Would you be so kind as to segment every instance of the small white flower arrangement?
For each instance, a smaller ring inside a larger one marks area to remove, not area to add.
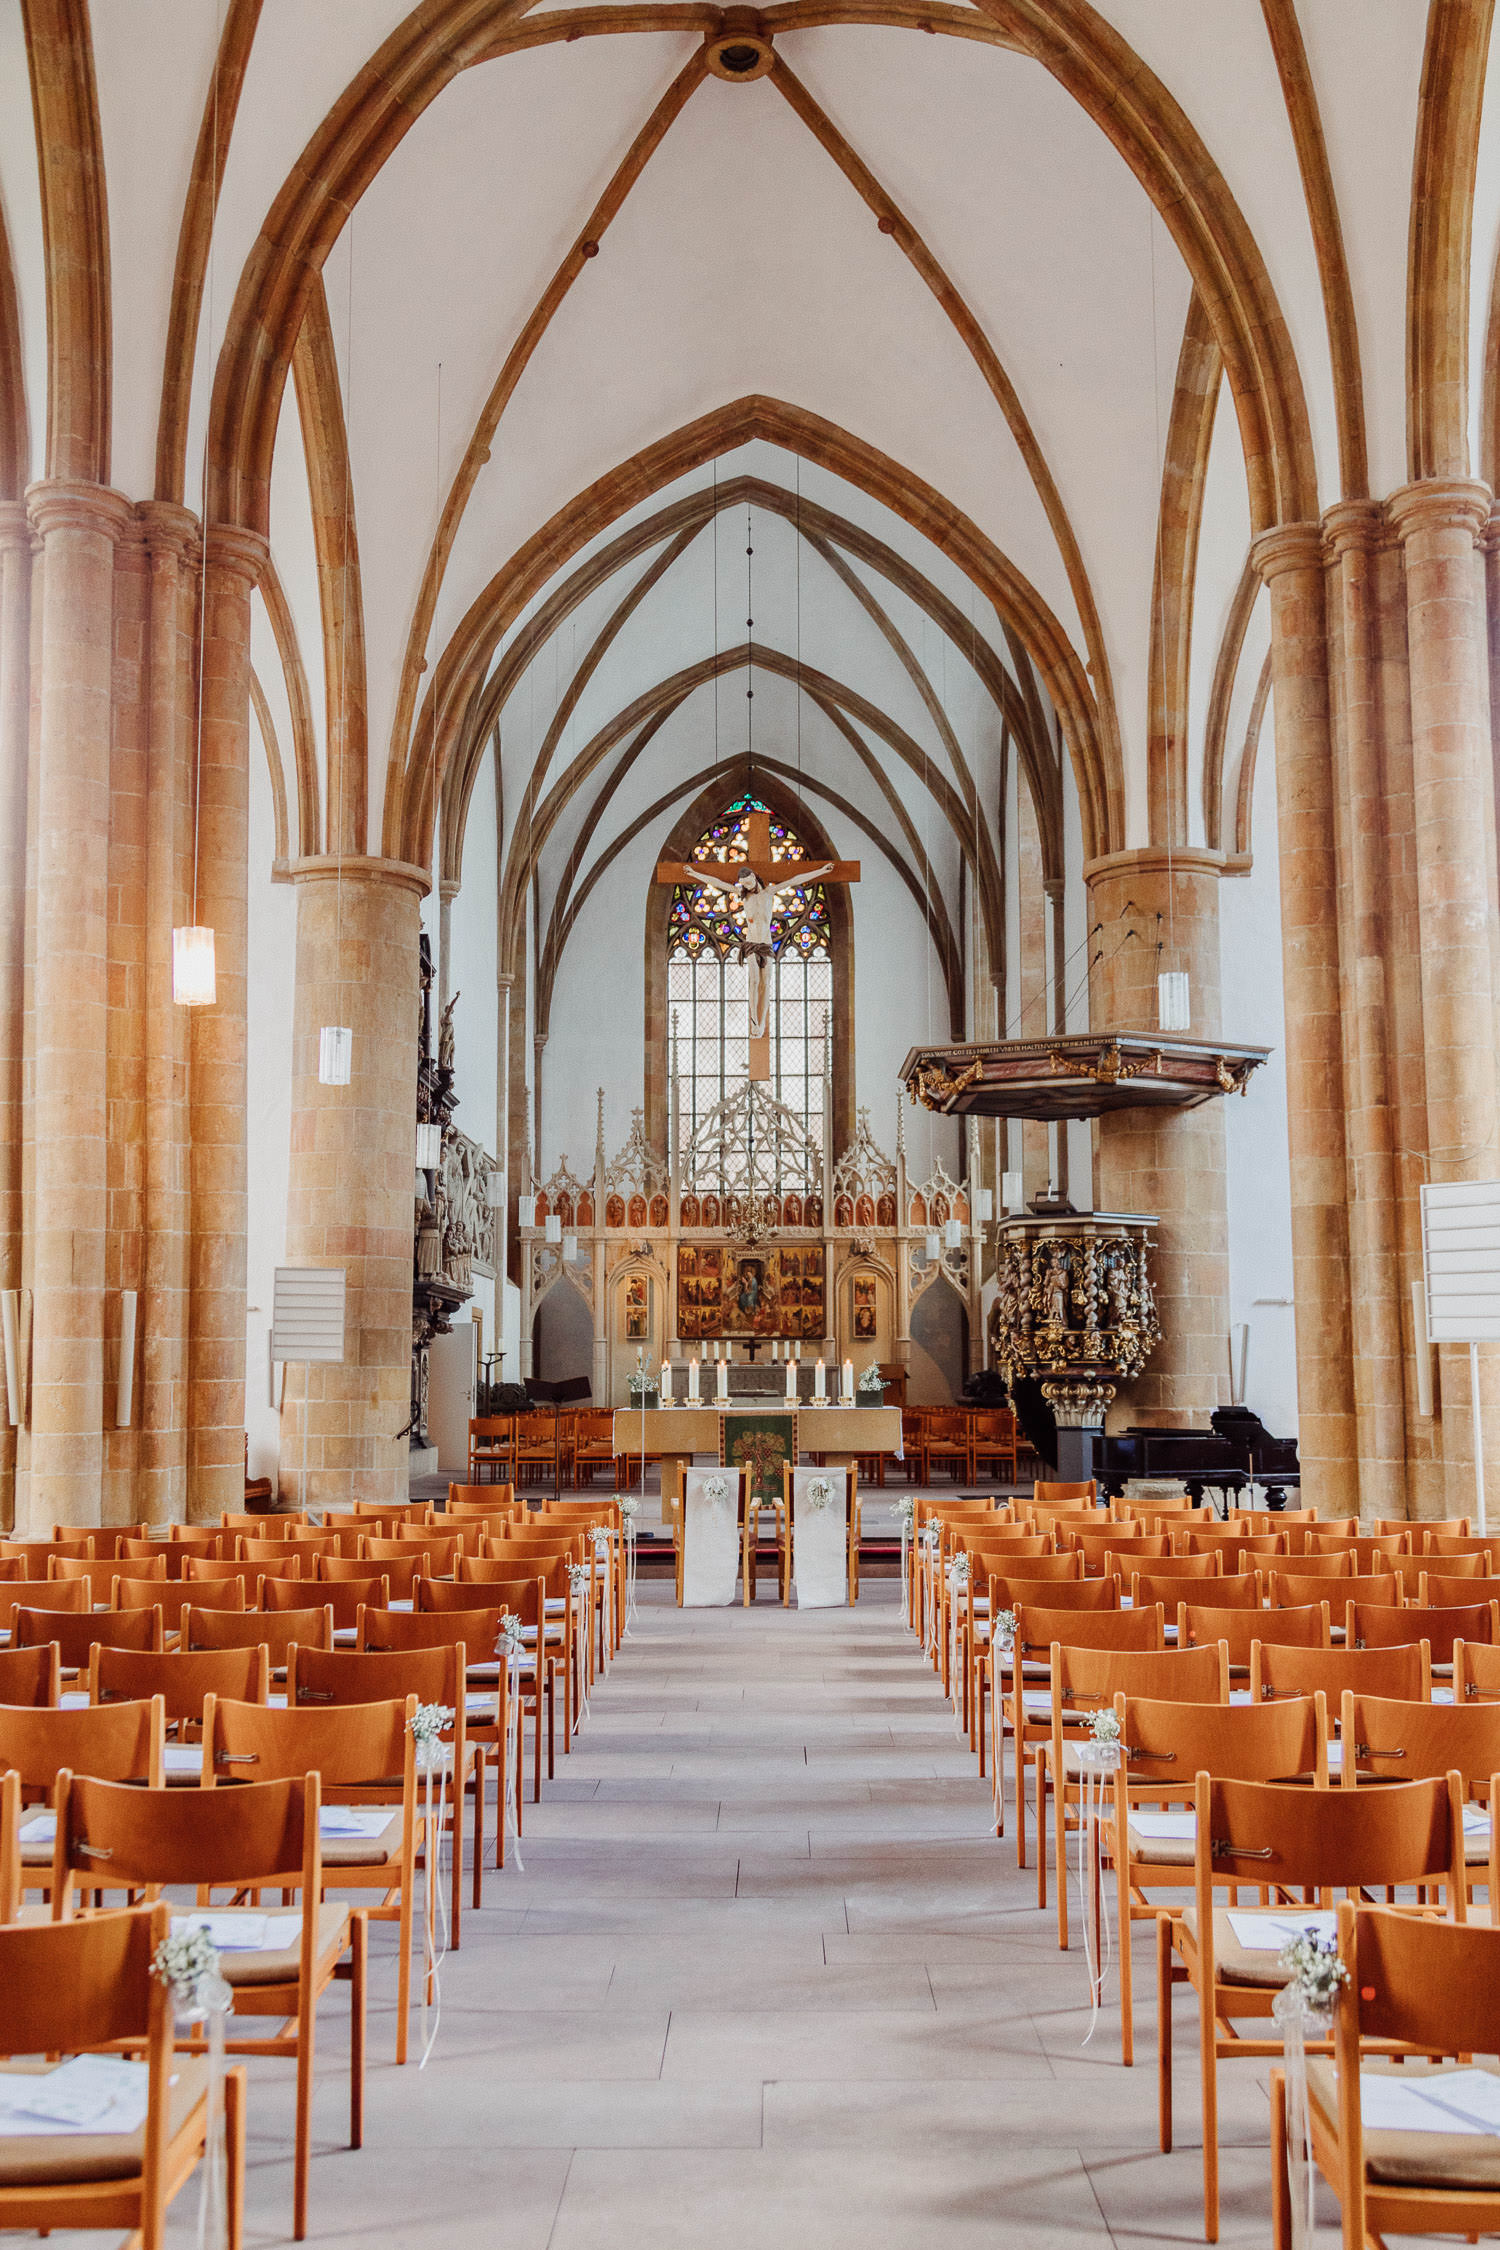
[[[910,1538],[915,1528],[916,1504],[914,1497],[908,1495],[899,1503],[899,1523],[903,1535]]]
[[[1119,1743],[1121,1736],[1121,1723],[1115,1710],[1112,1706],[1101,1708],[1088,1715],[1084,1723],[1094,1742],[1099,1745],[1114,1745]]]
[[[722,1505],[729,1499],[731,1487],[730,1479],[722,1474],[714,1474],[705,1478],[701,1487],[702,1497],[710,1504],[716,1506]]]
[[[929,1523],[923,1526],[918,1536],[919,1544],[927,1550],[935,1550],[940,1543],[941,1535],[940,1527],[934,1523]]]
[[[452,1724],[455,1716],[452,1707],[432,1703],[419,1705],[408,1721],[408,1728],[416,1745],[417,1767],[423,1771],[435,1770],[442,1762],[442,1736]]]
[[[157,1947],[153,1958],[153,1972],[170,1990],[174,2014],[179,2020],[190,2021],[230,2006],[232,1991],[220,1971],[220,1954],[206,1928],[192,1927],[169,1934]]]
[[[871,1363],[860,1374],[856,1387],[859,1392],[867,1394],[875,1392],[884,1392],[885,1384],[877,1364]]]
[[[508,1662],[516,1662],[525,1658],[526,1648],[523,1629],[519,1617],[506,1610],[501,1616],[496,1646],[496,1654]]]
[[[1278,1963],[1288,1976],[1288,1991],[1294,1989],[1305,2013],[1324,2017],[1330,2014],[1342,1988],[1348,1981],[1348,1966],[1339,1956],[1336,1940],[1324,1937],[1311,1927],[1283,1947]]]
[[[626,1525],[632,1524],[639,1512],[639,1501],[637,1495],[627,1494],[619,1501],[622,1519]]]
[[[1010,1607],[996,1611],[993,1621],[994,1634],[1002,1651],[1008,1653],[1013,1651],[1018,1622],[1016,1611]]]
[[[591,1571],[586,1565],[572,1562],[569,1566],[569,1580],[570,1588],[574,1596],[581,1595],[591,1583]]]
[[[819,1476],[809,1480],[804,1488],[804,1496],[807,1507],[814,1512],[822,1511],[832,1505],[834,1497],[834,1488],[830,1479]]]
[[[593,1552],[602,1559],[607,1559],[610,1552],[611,1542],[609,1529],[604,1526],[596,1526],[592,1538]]]
[[[959,1554],[950,1567],[950,1582],[956,1589],[965,1587],[969,1584],[971,1568],[970,1559],[967,1554]]]

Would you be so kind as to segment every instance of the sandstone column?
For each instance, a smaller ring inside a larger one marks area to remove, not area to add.
[[[143,1521],[180,1521],[186,1516],[189,1347],[189,1264],[191,1224],[188,1077],[191,1028],[189,1012],[173,1004],[170,931],[188,920],[191,911],[197,591],[200,549],[197,522],[187,510],[166,501],[140,506],[150,571],[145,882],[145,1059],[144,1240],[141,1309],[138,1514]]]
[[[1411,708],[1415,850],[1426,1089],[1428,1177],[1435,1182],[1493,1178],[1500,1132],[1496,1111],[1494,936],[1494,768],[1487,702],[1484,579],[1477,543],[1489,520],[1489,488],[1465,480],[1433,480],[1407,486],[1390,497],[1386,507],[1403,545]],[[1472,1498],[1465,1351],[1451,1346],[1441,1354],[1449,1507],[1465,1508]],[[1488,1417],[1500,1458],[1494,1411]]]
[[[202,667],[202,737],[197,747],[196,920],[216,931],[217,1004],[194,1010],[190,1034],[191,1216],[188,1424],[189,1513],[202,1522],[243,1501],[245,1336],[246,1116],[246,960],[248,905],[248,798],[250,601],[266,554],[262,539],[236,527],[214,526],[208,532]]]
[[[429,884],[428,871],[388,860],[347,858],[304,860],[293,869],[298,895],[291,1164],[287,1232],[287,1263],[345,1268],[347,1278],[345,1362],[286,1369],[280,1466],[281,1490],[301,1498],[305,1414],[310,1499],[345,1508],[356,1500],[398,1501],[406,1496],[409,1448],[405,1434],[410,1394],[420,901]],[[350,1085],[331,1088],[318,1081],[319,1030],[329,1024],[349,1025],[353,1034]]]
[[[40,542],[40,613],[36,756],[32,1099],[34,1155],[31,1243],[33,1284],[30,1434],[25,1523],[34,1535],[56,1523],[82,1525],[99,1522],[103,1457],[104,1300],[107,1199],[107,1082],[109,851],[115,543],[132,520],[128,502],[103,487],[48,479],[28,489],[28,509]]]
[[[1202,1427],[1213,1409],[1227,1401],[1228,1266],[1225,1131],[1221,1100],[1166,1114],[1132,1108],[1105,1115],[1098,1122],[1094,1205],[1104,1211],[1157,1213],[1159,1221],[1151,1264],[1162,1334],[1143,1374],[1128,1386],[1129,1418],[1168,1427]],[[1192,1037],[1211,1038],[1220,1032],[1219,857],[1198,849],[1153,847],[1111,855],[1086,867],[1089,926],[1100,925],[1100,962],[1091,981],[1091,1016],[1098,1030],[1156,1031],[1158,968],[1187,968],[1190,980]]]
[[[25,508],[17,502],[0,503],[0,1289],[20,1289],[22,1278],[22,1078],[24,1047],[25,880],[29,698],[28,654],[32,533]],[[0,1526],[14,1523],[16,1442],[7,1399],[0,1421]]]
[[[1304,1499],[1332,1516],[1355,1512],[1358,1506],[1357,1446],[1351,1369],[1346,1160],[1334,808],[1321,534],[1317,526],[1297,523],[1266,532],[1255,543],[1253,559],[1270,592],[1285,1006],[1300,1455]]]
[[[1377,559],[1387,537],[1383,512],[1375,502],[1338,503],[1323,519],[1331,567],[1328,596],[1334,739],[1337,752],[1337,809],[1349,1199],[1350,1299],[1359,1502],[1366,1519],[1393,1519],[1409,1512],[1395,1088],[1392,1077],[1399,995],[1391,974],[1391,928],[1400,925],[1402,895],[1409,873],[1401,849],[1409,834],[1408,805],[1386,771],[1378,676],[1382,624]]]

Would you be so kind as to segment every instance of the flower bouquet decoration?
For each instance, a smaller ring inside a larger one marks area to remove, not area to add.
[[[1348,1967],[1339,1955],[1337,1943],[1312,1924],[1282,1949],[1278,1962],[1289,1978],[1273,2003],[1272,2012],[1282,2036],[1286,2067],[1287,2143],[1294,2173],[1290,2192],[1292,2250],[1305,2250],[1315,2232],[1315,2166],[1312,2155],[1307,2080],[1306,2047],[1308,2039],[1325,2040],[1331,2035],[1333,2014],[1341,1991],[1348,1981]]]
[[[198,2215],[198,2250],[225,2250],[228,2240],[228,2172],[224,2106],[225,2023],[233,2001],[232,1989],[221,1973],[219,1952],[206,1928],[191,1925],[176,1928],[155,1948],[152,1973],[168,1988],[177,2027],[181,2033],[206,2018],[209,2065],[208,2118],[205,2137],[203,2176]]]

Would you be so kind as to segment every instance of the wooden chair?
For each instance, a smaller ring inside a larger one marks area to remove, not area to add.
[[[1352,1572],[1329,1575],[1309,1573],[1300,1566],[1317,1558],[1296,1558],[1299,1566],[1296,1572],[1270,1571],[1267,1590],[1269,1607],[1301,1607],[1324,1598],[1341,1607],[1351,1602],[1399,1607],[1402,1599],[1401,1580],[1393,1573],[1355,1576]]]
[[[1306,1555],[1349,1554],[1355,1574],[1367,1574],[1387,1570],[1392,1558],[1412,1553],[1414,1544],[1410,1532],[1381,1534],[1342,1534],[1313,1529],[1307,1533],[1304,1551]]]
[[[1151,1811],[1193,1807],[1199,1771],[1225,1779],[1273,1781],[1309,1776],[1318,1787],[1326,1786],[1327,1709],[1321,1696],[1266,1705],[1225,1708],[1204,1697],[1191,1704],[1135,1693],[1125,1687],[1114,1698],[1126,1752],[1113,1777],[1110,1822],[1105,1841],[1116,1881],[1123,2062],[1133,2062],[1133,1962],[1129,1934],[1133,1921],[1179,1915],[1196,1874],[1191,1817],[1161,1823]],[[1165,1888],[1170,1895],[1166,1906],[1146,1894]]]
[[[1167,1607],[1174,1607],[1188,1597],[1199,1606],[1246,1612],[1260,1612],[1262,1599],[1262,1580],[1259,1572],[1249,1571],[1233,1575],[1217,1575],[1205,1580],[1184,1582],[1176,1577],[1162,1574],[1152,1566],[1131,1573],[1132,1604],[1160,1599]]]
[[[1363,1650],[1281,1645],[1259,1638],[1250,1650],[1250,1690],[1255,1703],[1283,1695],[1304,1696],[1318,1691],[1326,1694],[1331,1712],[1337,1709],[1345,1688],[1368,1694],[1423,1703],[1431,1701],[1431,1666],[1429,1645],[1423,1642]]]
[[[505,1765],[509,1721],[510,1669],[495,1657],[505,1606],[499,1605],[490,1610],[440,1614],[366,1610],[361,1617],[357,1645],[359,1651],[400,1652],[463,1646],[470,1694],[466,1718],[467,1733],[493,1747],[503,1793],[497,1831],[497,1865],[505,1865],[506,1837],[504,1815],[507,1803],[513,1807],[518,1836],[523,1828],[522,1778],[524,1765],[524,1728],[518,1725],[513,1775],[507,1775]],[[493,1714],[480,1707],[479,1696],[494,1695]],[[524,1718],[526,1685],[524,1672],[521,1678],[521,1714]]]
[[[1285,1533],[1246,1536],[1229,1526],[1218,1526],[1211,1532],[1207,1529],[1176,1535],[1176,1552],[1187,1555],[1218,1554],[1224,1574],[1236,1574],[1248,1569],[1268,1571],[1285,1563],[1287,1542]]]
[[[1475,1828],[1465,1827],[1464,1856],[1470,1897],[1478,1884],[1489,1885],[1495,1863],[1494,1788],[1500,1773],[1500,1704],[1419,1705],[1344,1691],[1339,1730],[1344,1749],[1340,1779],[1347,1788],[1366,1782],[1406,1782],[1457,1773],[1468,1805],[1479,1807]]]
[[[388,1575],[368,1575],[354,1581],[320,1580],[311,1586],[307,1580],[265,1578],[260,1583],[260,1606],[263,1612],[279,1613],[306,1608],[309,1593],[315,1593],[321,1606],[332,1612],[334,1631],[351,1631],[356,1627],[360,1608],[364,1606],[388,1607],[391,1596]]]
[[[15,1649],[55,1645],[63,1674],[75,1675],[87,1669],[92,1647],[102,1645],[141,1651],[160,1650],[163,1644],[163,1620],[160,1606],[145,1609],[80,1615],[18,1608],[13,1615],[11,1646]]]
[[[1413,1540],[1412,1546],[1435,1559],[1434,1567],[1442,1572],[1449,1558],[1479,1556],[1486,1558],[1488,1575],[1500,1573],[1500,1539],[1489,1535],[1453,1534],[1423,1526],[1421,1541]]]
[[[180,1547],[207,1555],[217,1554],[220,1533],[212,1527],[172,1522],[165,1527],[168,1547]]]
[[[209,2081],[206,2066],[174,2058],[171,1995],[153,1970],[154,1955],[169,1933],[170,1913],[165,1903],[81,1920],[0,1928],[0,1986],[7,1998],[0,2024],[0,2055],[55,2058],[126,2045],[147,2071],[146,2122],[134,2133],[7,2135],[0,2151],[0,2229],[125,2231],[142,2250],[162,2250],[168,2209],[209,2151]],[[245,2084],[242,2067],[224,2073],[224,2142],[228,2173],[227,2238],[231,2250],[240,2250],[243,2234]]]
[[[180,1646],[187,1652],[265,1647],[272,1671],[284,1671],[290,1645],[331,1648],[333,1644],[332,1610],[327,1606],[280,1612],[238,1612],[193,1606],[183,1609]]]
[[[367,1561],[359,1557],[343,1555],[335,1556],[322,1555],[315,1558],[312,1579],[315,1584],[347,1584],[367,1581],[380,1574],[373,1571]],[[303,1579],[297,1582],[305,1598],[309,1581]]]
[[[49,1640],[46,1644],[29,1648],[0,1650],[0,1704],[38,1707],[57,1707],[61,1690],[60,1651],[55,1641]]]
[[[114,1782],[161,1787],[164,1768],[165,1714],[160,1698],[108,1708],[0,1708],[0,1769],[9,1768],[18,1774],[23,1807],[34,1809],[50,1803],[59,1770],[80,1770]],[[54,1853],[50,1839],[23,1840],[20,1845],[21,1871],[26,1886],[48,1890]],[[94,1889],[119,1887],[112,1869],[107,1878],[95,1877]]]
[[[612,1478],[614,1462],[613,1439],[613,1414],[606,1410],[585,1410],[577,1414],[572,1455],[572,1470],[575,1489],[582,1489],[591,1482],[595,1473],[602,1470]]]
[[[180,1634],[183,1615],[188,1608],[241,1612],[247,1607],[243,1581],[233,1579],[211,1584],[202,1584],[192,1580],[157,1582],[117,1578],[115,1584],[115,1607],[123,1613],[142,1608],[153,1608],[160,1612],[164,1634]]]
[[[1500,1643],[1500,1599],[1476,1605],[1459,1607],[1424,1607],[1409,1605],[1401,1609],[1350,1602],[1346,1611],[1346,1645],[1353,1648],[1386,1647],[1420,1639],[1429,1645],[1434,1673],[1452,1668],[1455,1643],[1461,1639],[1471,1644]]]
[[[955,1485],[972,1481],[971,1457],[968,1424],[962,1409],[928,1409],[923,1439],[928,1483],[934,1467],[941,1466],[947,1469]]]
[[[11,1559],[21,1559],[27,1570],[39,1578],[46,1578],[50,1573],[50,1564],[55,1559],[93,1561],[96,1556],[95,1539],[90,1535],[59,1535],[43,1540],[0,1539],[0,1554]]]
[[[445,1749],[448,1783],[453,1795],[445,1816],[453,1844],[450,1878],[450,1940],[453,1951],[460,1950],[463,1894],[463,1799],[467,1792],[473,1795],[473,1906],[481,1905],[487,1741],[468,1739],[467,1648],[461,1641],[433,1647],[398,1652],[290,1650],[287,1675],[288,1709],[395,1702],[414,1696],[418,1705],[441,1705],[454,1714]],[[424,1848],[432,1854],[435,1882],[441,1839],[427,1838]]]
[[[1127,1574],[1131,1566],[1149,1567],[1167,1556],[1170,1543],[1166,1534],[1123,1533],[1109,1528],[1060,1531],[1059,1535],[1083,1554],[1085,1574],[1108,1574],[1112,1556],[1121,1575]]]
[[[975,1411],[971,1418],[970,1477],[975,1483],[991,1477],[1009,1482],[1016,1480],[1018,1459],[1016,1419],[1009,1409]]]
[[[148,1653],[96,1646],[90,1664],[88,1682],[89,1703],[96,1705],[160,1697],[168,1727],[175,1727],[181,1741],[200,1735],[206,1697],[211,1693],[224,1700],[266,1703],[269,1692],[269,1655],[264,1646],[236,1650]]]
[[[362,1529],[369,1531],[379,1522],[414,1528],[434,1520],[435,1506],[430,1500],[409,1499],[398,1503],[354,1500],[348,1513],[359,1521]]]
[[[164,1555],[148,1561],[137,1561],[129,1557],[98,1561],[76,1561],[64,1558],[51,1564],[51,1574],[54,1580],[80,1580],[88,1586],[88,1602],[94,1606],[113,1605],[114,1581],[121,1575],[165,1584],[169,1576]]]
[[[156,1576],[176,1580],[182,1577],[187,1556],[199,1550],[154,1539],[121,1536],[115,1544],[113,1567],[130,1576]],[[201,1550],[206,1556],[217,1552],[218,1538],[215,1533],[212,1546]],[[52,1575],[73,1575],[53,1562]]]
[[[82,1615],[93,1610],[88,1588],[84,1582],[31,1579],[0,1582],[0,1630],[12,1635],[14,1628],[14,1612],[21,1607]]]
[[[1361,2246],[1397,2235],[1491,2236],[1500,2230],[1500,2136],[1485,2134],[1403,2133],[1364,2127],[1365,2086],[1391,2072],[1407,2086],[1443,2092],[1443,2079],[1475,2057],[1500,2055],[1500,1929],[1426,1920],[1345,1900],[1337,1908],[1338,1947],[1348,1978],[1335,2015],[1332,2062],[1309,2061],[1307,2077],[1313,2163],[1339,2199],[1344,2244]],[[1276,2250],[1289,2250],[1293,2241],[1284,2073],[1272,2071],[1272,2239]],[[1465,2062],[1380,2062],[1370,2050],[1428,2057],[1456,2054]]]
[[[1069,1507],[1081,1504],[1092,1507],[1097,1505],[1100,1497],[1097,1479],[1070,1482],[1038,1479],[1034,1483],[1031,1496],[1031,1505],[1037,1509],[1059,1505]]]
[[[517,1506],[525,1507],[526,1503],[517,1503],[514,1486],[510,1484],[449,1482],[445,1514],[455,1520],[466,1515],[500,1515]]]
[[[1252,1651],[1263,1643],[1282,1646],[1327,1649],[1332,1641],[1329,1605],[1324,1602],[1299,1609],[1274,1611],[1227,1609],[1180,1601],[1177,1612],[1178,1647],[1207,1645],[1220,1640],[1226,1645],[1232,1674],[1249,1675]]]
[[[423,1529],[412,1533],[390,1537],[364,1537],[360,1543],[360,1559],[379,1568],[387,1562],[409,1561],[424,1558],[424,1574],[443,1576],[451,1574],[456,1556],[463,1551],[463,1539],[460,1533]]]
[[[367,1942],[365,1913],[323,1896],[325,1876],[319,1833],[320,1777],[314,1769],[295,1779],[262,1779],[195,1791],[140,1790],[65,1773],[58,1776],[56,1839],[53,1864],[54,1913],[69,1911],[75,1882],[93,1883],[101,1854],[107,1854],[112,1878],[149,1891],[196,1886],[205,1900],[215,1888],[238,1892],[269,1888],[301,1893],[296,1934],[286,1945],[221,1949],[219,1969],[234,1991],[228,2053],[295,2059],[294,2240],[306,2238],[315,2022],[318,2003],[349,1954],[351,1987],[350,2146],[362,2145]],[[280,2027],[264,2036],[233,2036],[232,2025],[241,2018],[270,2019]],[[219,1915],[261,1918],[258,1909],[230,1905],[212,1909]],[[181,2044],[201,2050],[201,2036]],[[213,1724],[211,1698],[204,1726]]]
[[[553,1778],[554,1756],[550,1703],[555,1694],[555,1675],[561,1671],[564,1681],[565,1738],[570,1739],[577,1688],[575,1665],[576,1636],[568,1556],[538,1558],[523,1554],[460,1558],[459,1585],[484,1589],[484,1599],[518,1616],[527,1633],[542,1619],[541,1645],[548,1665],[549,1729],[548,1779]],[[540,1712],[538,1708],[537,1754],[540,1758]]]
[[[557,1467],[558,1428],[553,1416],[545,1412],[528,1412],[515,1417],[514,1462],[514,1483],[518,1489],[527,1482],[551,1482]]]
[[[182,1582],[199,1585],[225,1583],[237,1579],[251,1591],[247,1597],[249,1605],[253,1607],[253,1590],[258,1584],[261,1576],[276,1572],[276,1565],[255,1565],[231,1558],[218,1558],[189,1555],[184,1565]]]
[[[1450,1607],[1461,1606],[1475,1599],[1477,1579],[1483,1584],[1486,1575],[1478,1571],[1467,1572],[1462,1569],[1463,1558],[1448,1558],[1445,1570],[1439,1573],[1422,1570],[1417,1579],[1416,1600],[1422,1606]],[[1477,1563],[1484,1558],[1466,1558]],[[0,1603],[5,1598],[0,1590]]]
[[[1294,1566],[1296,1575],[1305,1577],[1346,1578],[1354,1576],[1352,1558],[1346,1553],[1310,1555],[1304,1553],[1288,1559],[1288,1569]]]
[[[309,1528],[310,1520],[305,1511],[269,1514],[225,1510],[220,1513],[220,1533],[265,1538],[283,1538],[300,1528]]]
[[[1467,1536],[1471,1528],[1470,1519],[1465,1516],[1436,1519],[1426,1519],[1414,1522],[1408,1519],[1377,1519],[1368,1527],[1376,1534],[1410,1532],[1418,1544],[1428,1534]],[[1360,1528],[1356,1520],[1351,1526],[1356,1531]]]
[[[1219,1577],[1224,1574],[1222,1560],[1217,1552],[1194,1556],[1165,1555],[1151,1561],[1145,1574],[1162,1583],[1172,1579],[1197,1580]]]
[[[1215,1887],[1264,1885],[1283,1893],[1412,1884],[1443,1886],[1458,1920],[1466,1913],[1460,1785],[1457,1775],[1376,1789],[1348,1790],[1216,1779],[1205,1771],[1196,1776],[1194,1905],[1179,1918],[1158,1919],[1158,2029],[1162,2150],[1172,2148],[1171,1984],[1186,1980],[1198,1998],[1202,2095],[1205,2234],[1218,2239],[1217,2062],[1230,2055],[1262,2059],[1280,2052],[1280,2039],[1239,2033],[1240,2021],[1269,2025],[1273,2000],[1285,1977],[1279,1966],[1280,1935],[1264,1951],[1245,1944],[1215,1901]],[[1239,1910],[1248,1929],[1270,1912],[1286,1922],[1288,1908]]]
[[[526,1578],[486,1584],[461,1584],[423,1579],[417,1581],[416,1614],[496,1616],[495,1637],[499,1634],[498,1612],[516,1615],[534,1650],[533,1709],[535,1722],[534,1801],[539,1801],[541,1786],[541,1733],[544,1702],[547,1716],[548,1778],[552,1778],[555,1761],[555,1685],[557,1672],[564,1672],[566,1693],[566,1646],[554,1636],[550,1647],[544,1577],[540,1571]]]
[[[1018,1867],[1026,1866],[1026,1770],[1029,1754],[1040,1742],[1050,1742],[1051,1699],[1050,1682],[1052,1651],[1057,1646],[1118,1651],[1163,1649],[1164,1623],[1161,1608],[1137,1611],[1103,1610],[1091,1614],[1026,1601],[1015,1606],[1016,1627],[1011,1666],[1010,1729],[1015,1744],[1015,1789]],[[1004,1715],[999,1706],[1000,1674],[996,1671],[994,1684],[997,1799],[1003,1802],[1002,1750]],[[1036,1809],[1040,1849],[1045,1849],[1045,1804],[1039,1796]]]
[[[469,1424],[469,1445],[468,1476],[471,1483],[486,1482],[486,1471],[498,1472],[515,1469],[516,1416],[472,1417]]]
[[[1457,1705],[1473,1701],[1500,1700],[1500,1648],[1461,1641],[1455,1644],[1453,1656],[1454,1700]]]

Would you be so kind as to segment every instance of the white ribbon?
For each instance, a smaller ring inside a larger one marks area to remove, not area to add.
[[[1117,1740],[1082,1742],[1077,1748],[1082,1779],[1082,1800],[1079,1833],[1079,1888],[1086,1963],[1090,1992],[1090,2025],[1082,2044],[1089,2044],[1096,2029],[1113,1948],[1107,1892],[1102,1879],[1100,1836],[1105,1780],[1119,1768],[1122,1748]],[[1099,1940],[1096,1952],[1093,1901],[1096,1894],[1099,1902]],[[1065,1788],[1064,1775],[1053,1775],[1053,1788]],[[1059,1880],[1065,1880],[1065,1870],[1059,1870]]]
[[[1307,2038],[1327,2039],[1331,2030],[1331,2014],[1311,2008],[1296,1978],[1275,1995],[1272,2012],[1281,2033],[1286,2067],[1287,2143],[1292,2250],[1308,2250],[1316,2231],[1315,2199],[1316,2169],[1313,2159],[1306,2054]]]
[[[450,1934],[447,1895],[442,1880],[442,1844],[446,1820],[445,1806],[446,1754],[440,1737],[417,1742],[417,1766],[424,1780],[426,1830],[423,1869],[422,1921],[424,1944],[421,2017],[422,2050],[417,2068],[424,2069],[435,2045],[441,2021],[440,1965],[446,1954]],[[436,1901],[442,1920],[442,1944],[439,1950],[434,1941],[434,1871],[436,1866]],[[433,1787],[435,1774],[437,1779],[436,1827],[434,1823]]]
[[[221,1975],[201,1976],[193,1995],[184,2002],[174,1986],[174,2018],[179,2035],[190,2033],[193,2025],[206,2019],[206,2038],[209,2069],[208,2107],[197,2223],[198,2250],[228,2250],[228,2166],[224,2095],[227,2017],[233,2004],[233,1990]]]
[[[502,1760],[503,1768],[500,1792],[500,1816],[505,1823],[508,1848],[513,1852],[517,1871],[525,1872],[520,1847],[520,1834],[516,1803],[517,1788],[516,1755],[522,1700],[520,1677],[521,1665],[519,1657],[511,1656],[506,1666],[506,1719]],[[540,1693],[537,1707],[540,1713]]]

